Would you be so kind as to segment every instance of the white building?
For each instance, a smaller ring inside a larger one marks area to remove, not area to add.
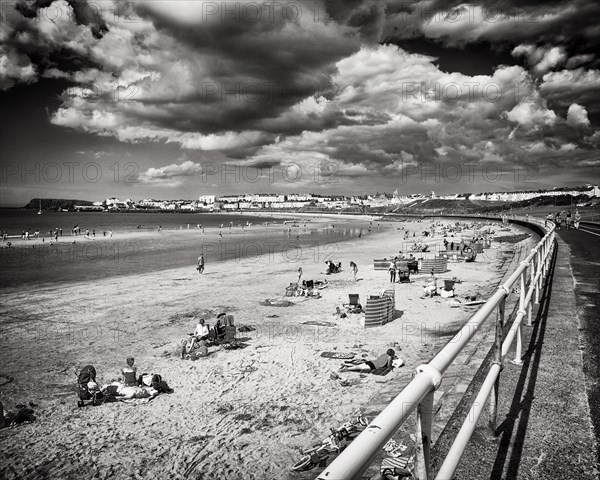
[[[214,204],[216,200],[216,196],[214,195],[203,195],[199,197],[199,201],[200,203],[209,205],[210,204]]]
[[[180,206],[180,209],[183,211],[195,211],[197,207],[195,203],[185,203]]]

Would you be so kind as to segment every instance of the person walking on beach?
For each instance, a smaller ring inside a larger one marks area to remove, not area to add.
[[[200,254],[199,258],[198,259],[198,265],[197,269],[200,275],[201,274],[202,274],[204,270],[205,262],[203,254]]]
[[[557,212],[555,215],[554,220],[556,225],[556,229],[559,230],[561,229],[561,216],[560,212]]]
[[[395,261],[392,261],[389,266],[390,279],[390,283],[394,283],[396,279],[396,270]]]
[[[570,230],[572,225],[572,217],[571,212],[569,209],[566,214],[566,222],[565,222],[567,231],[568,230]]]
[[[350,264],[351,271],[353,274],[355,281],[357,281],[357,278],[358,268],[355,262],[351,261]]]

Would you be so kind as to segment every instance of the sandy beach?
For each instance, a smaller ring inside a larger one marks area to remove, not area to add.
[[[369,294],[380,294],[389,284],[389,273],[373,269],[373,259],[394,256],[403,242],[399,228],[406,228],[419,239],[431,222],[381,222],[369,236],[321,246],[207,264],[204,275],[198,275],[191,266],[70,283],[4,290],[1,303],[0,398],[6,410],[14,411],[17,404],[35,403],[36,422],[0,431],[0,476],[7,479],[44,478],[137,478],[271,479],[316,477],[318,470],[299,475],[289,471],[301,452],[321,440],[333,428],[367,405],[381,386],[427,361],[473,310],[451,307],[444,297],[420,298],[427,274],[414,275],[410,284],[396,284],[396,319],[380,328],[361,328],[361,313],[339,318],[335,309],[348,301],[348,293],[359,293],[363,305]],[[133,356],[139,372],[160,373],[175,392],[160,395],[148,403],[106,403],[97,407],[77,408],[76,369],[90,363],[97,368],[99,384],[116,379],[128,356]],[[196,326],[195,318],[204,317],[211,325],[220,311],[233,314],[236,326],[252,326],[256,330],[237,333],[245,348],[232,351],[213,346],[208,357],[194,361],[179,359],[180,340]],[[449,270],[439,279],[457,277],[456,296],[476,295],[483,300],[497,286],[508,264],[502,244],[496,242],[473,263],[449,263]],[[350,387],[330,378],[341,362],[319,357],[322,351],[350,352],[373,359],[390,347],[398,350],[406,365],[384,376],[340,373]],[[284,297],[285,287],[298,279],[298,267],[303,269],[302,279],[327,280],[327,287],[320,290],[321,298]],[[326,259],[343,262],[342,273],[324,275]],[[265,299],[291,301],[289,306],[265,306]],[[359,271],[355,282],[348,265],[356,261]],[[326,223],[336,222],[334,217],[317,220]],[[519,232],[514,227],[503,235]]]

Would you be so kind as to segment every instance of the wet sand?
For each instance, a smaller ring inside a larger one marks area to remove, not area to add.
[[[453,308],[441,297],[420,299],[426,275],[413,276],[413,283],[395,285],[397,318],[384,326],[365,330],[360,326],[362,315],[335,316],[336,307],[348,302],[348,293],[358,293],[364,305],[368,294],[378,294],[390,284],[387,271],[374,271],[372,259],[394,255],[402,242],[397,228],[405,227],[418,235],[431,223],[383,223],[367,237],[316,248],[303,248],[291,258],[281,254],[236,259],[208,265],[202,276],[186,267],[49,286],[12,289],[1,296],[1,377],[13,379],[0,387],[0,399],[8,410],[32,400],[36,405],[37,422],[0,431],[0,474],[7,478],[106,478],[156,478],[251,479],[315,478],[317,468],[307,478],[290,472],[290,467],[299,457],[299,453],[325,437],[329,428],[349,419],[384,384],[429,359],[451,332],[471,314],[463,308]],[[160,373],[175,391],[143,404],[107,403],[101,406],[77,409],[75,368],[91,363],[96,367],[100,384],[115,380],[129,355],[135,357],[139,372]],[[212,346],[209,357],[193,362],[178,359],[181,338],[195,327],[194,317],[204,316],[210,324],[221,310],[234,315],[236,326],[253,325],[257,330],[237,335],[247,348],[230,351]],[[473,263],[452,263],[440,279],[456,277],[464,282],[456,286],[457,296],[476,293],[485,298],[498,284],[507,257],[499,252],[506,247],[496,243]],[[357,383],[346,388],[330,378],[330,371],[338,369],[340,362],[319,357],[322,351],[349,351],[372,358],[394,345],[407,365],[383,377],[344,372],[341,377]],[[297,268],[303,267],[303,279],[329,280],[319,299],[291,297],[292,306],[278,307],[260,305],[266,299],[282,300],[286,285],[297,280]],[[324,255],[343,262],[344,270],[337,275],[324,275]],[[358,282],[354,281],[347,264],[352,260],[359,265]],[[308,325],[304,322],[327,322],[328,326]],[[433,346],[423,350],[424,342]]]

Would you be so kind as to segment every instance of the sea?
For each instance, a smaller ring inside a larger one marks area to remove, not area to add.
[[[63,229],[63,235],[68,235],[74,226],[78,225],[83,232],[87,229],[96,231],[96,235],[106,232],[150,231],[157,230],[159,226],[166,230],[187,228],[187,224],[194,228],[199,224],[205,228],[216,227],[222,224],[228,225],[232,220],[235,225],[248,222],[255,223],[273,222],[273,217],[258,217],[253,215],[206,213],[181,213],[167,212],[163,213],[91,212],[66,212],[44,211],[39,216],[37,210],[13,209],[0,209],[0,232],[6,231],[9,236],[20,238],[22,232],[28,231],[31,236],[35,230],[40,230],[40,236],[51,237],[49,232],[59,229]]]
[[[209,276],[225,260],[278,261],[282,259],[290,263],[290,270],[296,270],[309,262],[323,265],[326,260],[338,261],[343,242],[376,233],[386,225],[372,224],[363,218],[341,218],[335,221],[318,222],[305,217],[299,218],[290,213],[290,218],[253,215],[205,213],[191,214],[167,213],[55,212],[45,211],[38,215],[36,210],[0,209],[0,232],[7,232],[14,245],[10,249],[4,241],[0,250],[0,287],[5,289],[75,282],[84,282],[133,274],[138,274],[189,266],[190,274],[198,275],[196,268],[198,256],[203,253],[206,261],[205,275]],[[22,232],[27,231],[31,236],[38,229],[41,235],[26,242],[20,241]],[[51,241],[51,232],[62,228],[62,233],[57,242]],[[81,235],[71,235],[73,226],[79,226]],[[84,236],[87,229],[90,233],[89,237]]]

